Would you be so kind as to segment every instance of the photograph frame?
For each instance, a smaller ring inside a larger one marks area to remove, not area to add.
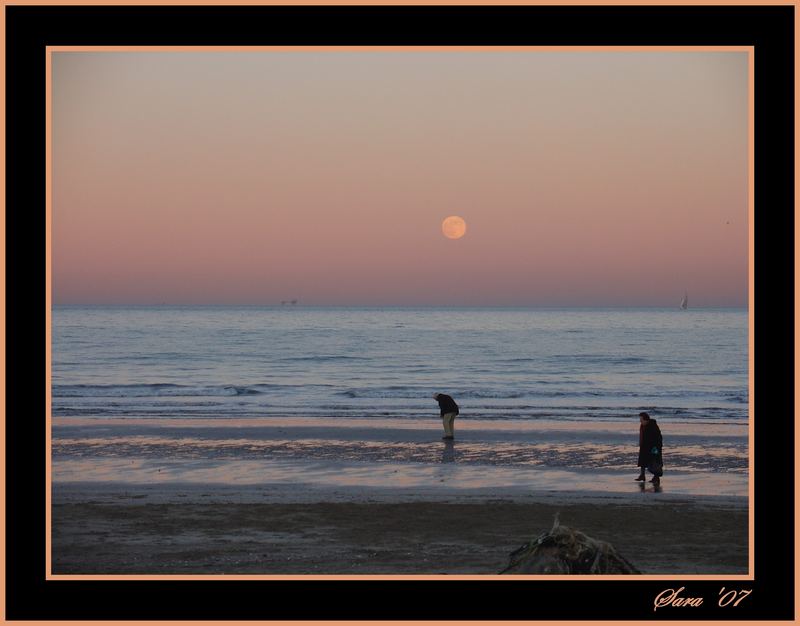
[[[100,619],[391,620],[458,620],[733,619],[791,619],[794,614],[794,479],[786,502],[764,501],[769,485],[768,468],[750,474],[755,496],[751,506],[755,523],[754,580],[722,576],[709,580],[552,581],[394,580],[303,581],[201,580],[48,580],[42,576],[47,512],[41,497],[45,472],[48,434],[43,420],[23,400],[42,397],[38,355],[46,354],[50,340],[45,292],[37,282],[24,280],[25,274],[49,275],[49,234],[46,217],[47,171],[43,168],[45,91],[43,52],[48,46],[91,45],[497,45],[498,38],[519,45],[624,45],[720,45],[753,46],[755,67],[755,206],[781,206],[758,223],[751,250],[762,251],[750,282],[768,286],[751,292],[751,304],[760,312],[750,332],[771,348],[754,353],[755,411],[760,415],[780,414],[794,398],[794,345],[779,338],[793,335],[794,291],[794,133],[785,132],[794,122],[794,6],[790,4],[768,7],[618,6],[418,7],[134,6],[118,7],[5,5],[6,45],[7,337],[6,416],[6,618],[10,620]],[[786,473],[795,478],[793,436],[756,422],[753,452],[757,464],[781,451]],[[654,612],[654,601],[664,590],[681,588],[705,601],[700,606]],[[12,329],[25,327],[28,308],[44,315],[45,343],[32,351]],[[720,589],[752,590],[734,613],[719,604]],[[286,592],[290,585],[319,600],[297,608]],[[566,609],[552,600],[578,587],[582,600]],[[383,30],[352,30],[353,15]],[[440,597],[464,598],[460,606],[442,605]],[[24,421],[13,418],[24,413],[38,418]],[[350,24],[350,29],[329,28],[331,24]],[[534,31],[522,33],[525,24],[536,24]],[[781,563],[768,567],[766,554]],[[414,602],[395,602],[411,593]],[[616,25],[616,29],[597,29],[602,23]],[[263,597],[278,598],[265,608]],[[42,190],[32,202],[30,189]],[[147,603],[130,600],[145,595]]]

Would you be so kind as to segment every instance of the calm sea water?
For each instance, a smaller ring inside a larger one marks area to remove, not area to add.
[[[705,421],[746,423],[748,416],[748,315],[745,309],[628,309],[399,309],[279,307],[58,307],[53,310],[52,408],[54,416],[207,418],[296,417],[430,419],[439,409],[430,394],[440,391],[454,396],[465,418],[532,420],[614,420],[647,410],[655,417],[669,416],[672,423]]]

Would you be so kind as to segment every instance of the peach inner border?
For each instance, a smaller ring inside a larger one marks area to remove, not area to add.
[[[108,575],[52,575],[51,454],[52,405],[51,388],[52,231],[52,52],[171,52],[222,51],[235,53],[244,51],[347,52],[401,51],[446,52],[572,51],[617,52],[748,52],[749,59],[749,270],[749,503],[754,501],[754,476],[755,468],[753,450],[754,432],[754,205],[754,46],[440,46],[130,46],[46,46],[46,133],[47,217],[46,236],[47,248],[46,313],[47,363],[46,386],[47,419],[46,448],[46,580],[348,580],[380,579],[389,580],[629,580],[755,580],[753,551],[754,521],[753,507],[749,505],[749,573],[745,575],[681,575],[601,576],[542,576],[456,575],[448,576],[426,575]],[[62,2],[49,2],[36,4],[76,4],[66,0]],[[5,562],[4,546],[0,546],[0,554]],[[617,4],[599,1],[585,4]],[[0,599],[4,599],[5,590],[0,587]],[[736,4],[740,3],[710,2],[707,4]],[[332,1],[318,4],[340,4]],[[4,467],[0,469],[4,478]],[[3,169],[3,189],[5,181]]]

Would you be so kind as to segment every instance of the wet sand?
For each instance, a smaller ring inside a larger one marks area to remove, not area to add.
[[[747,441],[740,424],[672,424],[670,463],[659,493],[636,482],[627,423],[507,422],[466,421],[455,443],[442,443],[438,426],[407,420],[132,420],[69,419],[55,420],[53,455],[52,558],[53,574],[264,574],[268,575],[441,574],[495,575],[507,566],[510,553],[551,527],[557,512],[563,524],[610,543],[645,575],[748,574]],[[593,444],[588,450],[586,440],[589,430]]]
[[[712,498],[648,492],[616,497],[565,493],[541,494],[459,492],[403,493],[389,490],[313,491],[298,487],[214,488],[203,486],[138,487],[134,485],[93,485],[61,483],[53,486],[52,574],[445,574],[496,574],[508,564],[508,554],[551,526],[557,512],[561,523],[613,544],[615,548],[645,574],[748,574],[748,511],[746,498]]]

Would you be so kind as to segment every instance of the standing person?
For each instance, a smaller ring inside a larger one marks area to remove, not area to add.
[[[651,418],[648,413],[642,411],[639,415],[640,419],[639,450],[638,465],[641,469],[640,475],[634,480],[639,481],[645,481],[645,469],[647,469],[654,475],[650,482],[656,484],[660,483],[660,478],[663,474],[662,441],[662,436],[656,420]]]
[[[442,439],[449,440],[454,440],[454,419],[459,413],[459,408],[451,396],[439,393],[434,393],[433,397],[439,404],[445,435]]]

